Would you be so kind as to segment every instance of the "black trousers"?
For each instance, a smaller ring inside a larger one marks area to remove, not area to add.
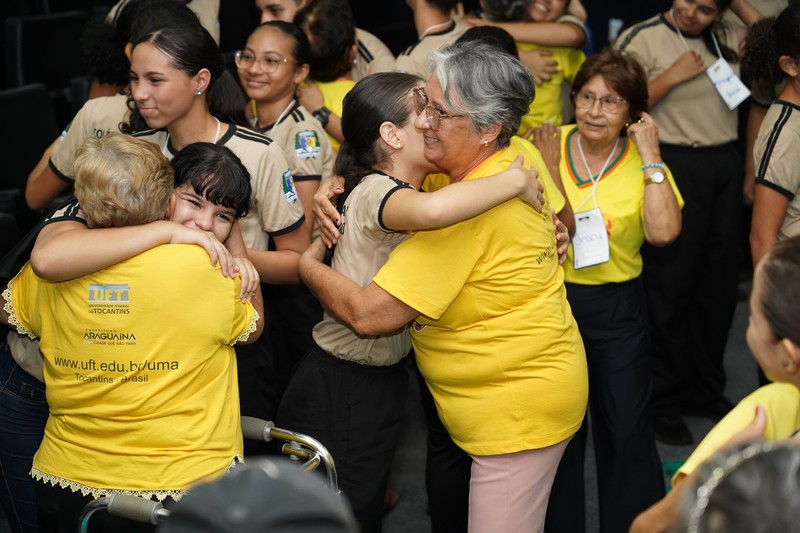
[[[340,488],[349,501],[363,533],[381,532],[384,500],[387,487],[390,467],[401,435],[408,385],[408,372],[403,362],[388,366],[371,366],[340,360],[314,345],[299,364],[282,398],[276,421],[279,427],[309,435],[319,440],[330,452],[335,462]]]
[[[652,407],[655,413],[678,413],[682,408],[700,406],[719,400],[722,396],[726,381],[723,359],[728,334],[735,310],[740,250],[739,237],[742,220],[742,157],[733,144],[718,147],[696,148],[661,145],[662,157],[671,170],[685,203],[682,213],[682,230],[676,241],[665,247],[643,246],[644,274],[652,341],[653,386]]]
[[[589,407],[597,469],[601,532],[612,533],[627,531],[634,517],[664,496],[664,479],[652,429],[649,406],[651,374],[648,353],[649,341],[644,293],[641,279],[622,283],[593,286],[566,283],[567,296],[581,333],[586,350],[589,376]],[[585,531],[584,461],[587,427],[585,422],[568,445],[557,472],[549,503],[545,529],[550,533],[572,533]]]
[[[268,285],[264,284],[264,303],[267,319],[266,326],[269,331],[269,336],[274,362],[274,383],[278,401],[288,385],[291,376],[300,361],[313,344],[312,331],[315,325],[322,320],[323,310],[319,302],[304,285]]]
[[[235,346],[240,398],[240,415],[245,416],[250,416],[270,421],[274,420],[277,412],[278,402],[277,390],[274,380],[274,363],[272,347],[268,328],[265,327],[261,336],[255,343]],[[245,457],[275,453],[273,447],[264,442],[245,439],[244,444],[244,451]],[[262,292],[267,286],[262,283]]]
[[[428,430],[426,456],[426,488],[428,499],[428,511],[431,519],[432,533],[466,533],[467,529],[472,458],[454,443],[440,419],[432,396],[424,379],[415,365],[414,369],[419,382],[419,388],[422,407]]]

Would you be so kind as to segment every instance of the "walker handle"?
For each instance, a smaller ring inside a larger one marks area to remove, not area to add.
[[[241,422],[242,434],[245,439],[262,440],[269,443],[272,439],[270,431],[274,426],[273,422],[253,417],[245,416],[241,416]]]
[[[140,497],[116,493],[110,496],[108,500],[108,510],[109,514],[142,523],[157,525],[167,511],[163,509],[163,505],[159,502],[144,499]]]

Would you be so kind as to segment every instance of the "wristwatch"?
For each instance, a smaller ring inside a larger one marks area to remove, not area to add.
[[[656,171],[649,177],[644,180],[646,186],[652,184],[660,184],[665,181],[665,177],[664,172]]]
[[[324,129],[327,125],[331,112],[329,109],[324,106],[311,113],[314,118],[320,122]]]

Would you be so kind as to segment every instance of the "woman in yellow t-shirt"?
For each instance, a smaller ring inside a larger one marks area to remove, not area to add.
[[[600,522],[604,531],[626,531],[636,514],[663,496],[663,480],[648,408],[651,378],[648,351],[649,340],[644,292],[640,277],[642,270],[641,247],[645,241],[661,246],[675,239],[681,229],[680,208],[682,201],[671,176],[660,157],[656,124],[644,111],[647,103],[647,85],[643,69],[630,57],[608,50],[590,57],[576,75],[573,96],[577,125],[565,126],[557,132],[552,128],[543,128],[535,137],[554,178],[561,181],[575,214],[576,232],[565,263],[567,294],[585,343],[591,387],[589,397],[600,498]],[[559,531],[584,530],[583,495],[583,462],[587,429],[583,427],[567,448],[551,499],[547,525]],[[557,142],[559,149],[549,148]]]
[[[746,334],[747,344],[764,373],[775,382],[761,387],[744,399],[712,429],[673,478],[673,488],[667,496],[638,516],[631,529],[631,533],[642,533],[672,531],[677,522],[679,502],[684,498],[683,492],[696,489],[690,477],[702,463],[731,442],[759,438],[770,441],[779,441],[796,435],[800,428],[800,288],[796,280],[800,275],[800,235],[778,242],[756,266],[750,301],[750,318]]]
[[[408,237],[408,230],[421,230],[449,225],[487,210],[521,193],[532,200],[539,194],[538,182],[518,162],[498,176],[446,187],[432,193],[419,193],[427,173],[436,169],[423,156],[423,140],[414,125],[417,114],[413,99],[422,86],[422,79],[406,73],[377,73],[360,80],[345,99],[342,125],[347,137],[337,158],[336,174],[344,177],[345,194],[341,200],[342,234],[332,254],[331,268],[361,285],[369,283],[398,244]],[[407,327],[380,335],[361,335],[328,312],[313,330],[314,345],[299,363],[278,409],[277,424],[314,436],[326,446],[336,460],[339,485],[347,497],[364,532],[380,531],[389,468],[402,430],[401,425],[408,387],[408,370],[404,359],[412,347]],[[335,422],[346,419],[346,425]]]
[[[441,229],[417,232],[398,245],[372,282],[363,287],[341,276],[319,261],[321,247],[316,243],[302,258],[301,276],[332,314],[350,325],[360,335],[379,335],[412,323],[412,340],[418,364],[436,403],[438,414],[454,442],[471,456],[472,465],[469,492],[469,526],[471,531],[541,531],[552,480],[566,444],[580,425],[585,411],[587,391],[586,360],[578,329],[568,305],[549,214],[537,213],[521,201],[513,199],[482,214]],[[432,54],[433,73],[424,89],[414,91],[419,114],[413,125],[422,133],[425,159],[449,174],[451,183],[478,180],[506,168],[519,152],[510,142],[533,96],[533,78],[518,60],[483,42],[457,43]],[[518,497],[507,498],[509,489]]]

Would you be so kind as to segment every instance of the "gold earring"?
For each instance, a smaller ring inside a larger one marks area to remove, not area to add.
[[[489,145],[489,141],[485,140],[483,142],[483,146],[486,147],[490,146]]]

